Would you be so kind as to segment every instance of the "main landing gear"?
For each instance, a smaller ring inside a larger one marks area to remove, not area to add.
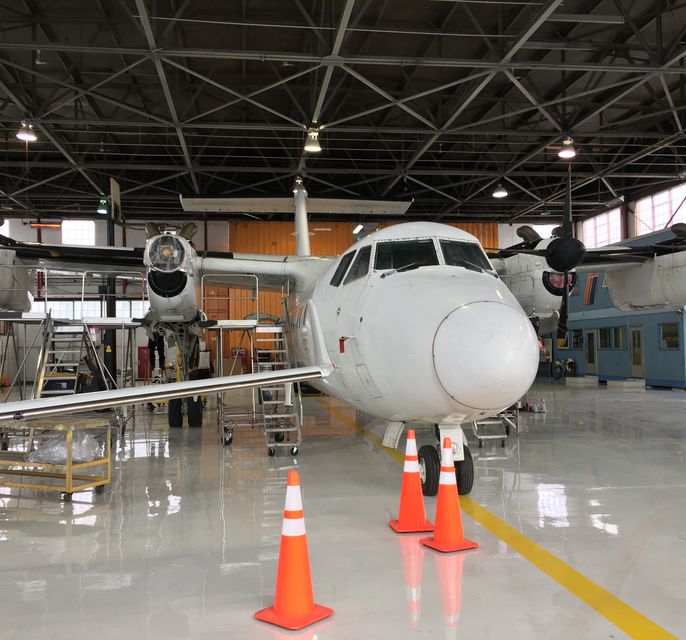
[[[441,464],[440,457],[441,445],[440,430],[436,426],[436,432],[438,441],[438,445],[425,445],[419,448],[418,457],[423,494],[427,496],[435,496],[438,491]],[[470,493],[473,487],[474,475],[473,458],[460,430],[459,436],[452,441],[461,443],[457,446],[462,446],[463,454],[463,460],[451,461],[454,466],[459,495],[466,495]]]

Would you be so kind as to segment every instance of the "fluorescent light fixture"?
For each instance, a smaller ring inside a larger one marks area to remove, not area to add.
[[[321,146],[318,137],[319,133],[315,128],[310,128],[308,132],[306,141],[304,146],[304,150],[311,153],[318,153],[322,151]]]
[[[364,227],[363,224],[360,223],[355,227],[353,231],[353,235],[357,235]]]
[[[558,155],[561,159],[573,159],[576,155],[576,151],[573,145],[573,141],[571,137],[567,136],[563,141],[563,147],[559,150]]]
[[[495,189],[492,194],[493,197],[498,199],[507,197],[508,193],[506,189],[501,185],[503,184],[498,184],[498,185]]]
[[[22,122],[19,130],[17,131],[16,136],[18,139],[24,142],[33,142],[37,141],[37,136],[34,130],[33,131],[33,126],[29,123]]]
[[[45,223],[31,222],[29,226],[33,229],[44,229],[42,228],[51,229],[61,229],[61,223]]]
[[[106,215],[108,212],[107,204],[107,200],[103,198],[99,200],[99,204],[97,210],[95,211],[99,214]]]

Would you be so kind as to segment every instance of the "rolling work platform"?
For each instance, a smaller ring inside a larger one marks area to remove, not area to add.
[[[249,392],[248,406],[229,408],[223,394],[218,394],[218,421],[224,445],[231,445],[236,430],[260,428],[263,432],[268,455],[273,456],[280,449],[287,449],[291,455],[297,455],[302,441],[301,427],[302,423],[302,404],[298,384],[287,383],[255,388]],[[239,345],[235,350],[229,372],[225,370],[222,356],[217,357],[217,376],[230,375],[237,370],[242,348],[248,356],[251,373],[286,369],[292,367],[283,325],[260,323],[256,320],[246,319],[242,320],[219,320],[207,330],[217,332],[216,353],[223,354],[225,332],[241,332]]]
[[[505,443],[513,430],[517,436],[519,433],[519,405],[517,403],[500,412],[497,416],[483,420],[472,422],[472,431],[475,438],[477,439],[479,448],[483,447],[485,441],[494,440],[501,440],[501,447],[505,447]]]

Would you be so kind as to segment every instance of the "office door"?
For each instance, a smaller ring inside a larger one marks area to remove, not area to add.
[[[631,336],[630,340],[631,348],[631,377],[636,378],[645,378],[643,339],[643,327],[631,327],[630,332]]]
[[[590,331],[586,331],[585,341],[586,345],[585,352],[586,350],[586,373],[590,375],[597,375],[597,368],[596,337],[596,333],[595,329]]]

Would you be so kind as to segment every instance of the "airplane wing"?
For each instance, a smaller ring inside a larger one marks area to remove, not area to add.
[[[329,267],[335,258],[307,256],[260,255],[233,253],[230,257],[207,253],[200,256],[200,270],[206,283],[235,287],[254,288],[254,281],[245,276],[252,275],[257,277],[260,289],[275,290],[281,290],[285,282],[310,282]]]
[[[18,420],[49,416],[164,400],[270,385],[277,383],[298,382],[325,378],[330,372],[330,367],[309,366],[261,373],[247,374],[164,384],[153,384],[144,386],[30,400],[11,402],[0,404],[0,420]]]

